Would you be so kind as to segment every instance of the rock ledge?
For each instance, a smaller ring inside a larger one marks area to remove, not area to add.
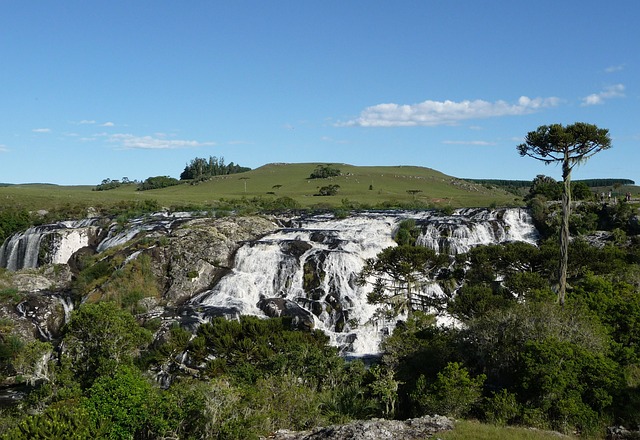
[[[439,432],[450,430],[454,428],[453,419],[436,415],[410,419],[403,421],[396,420],[374,419],[362,421],[355,421],[348,424],[317,428],[311,431],[295,432],[284,430],[279,430],[272,435],[262,439],[287,440],[422,440],[434,435]]]

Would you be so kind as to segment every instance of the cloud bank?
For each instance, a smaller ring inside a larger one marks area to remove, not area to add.
[[[543,98],[531,98],[523,96],[518,99],[517,103],[511,104],[503,100],[492,102],[481,100],[455,102],[450,100],[442,101],[427,100],[418,104],[402,105],[392,103],[380,104],[366,108],[361,113],[359,117],[339,124],[339,126],[384,127],[456,125],[459,122],[465,120],[529,114],[547,107],[553,107],[559,105],[561,100],[555,97]]]
[[[212,146],[216,144],[213,142],[202,142],[191,140],[168,139],[165,135],[147,136],[137,136],[130,134],[114,134],[109,136],[109,142],[120,144],[123,149],[168,149],[189,148],[205,146]]]
[[[582,99],[582,106],[586,106],[603,104],[605,100],[613,98],[625,97],[624,91],[626,87],[622,84],[617,84],[610,86],[606,87],[602,92],[589,95]]]

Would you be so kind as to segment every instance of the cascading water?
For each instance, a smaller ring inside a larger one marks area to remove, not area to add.
[[[46,246],[47,263],[67,263],[72,254],[79,249],[89,244],[98,229],[95,225],[98,219],[85,219],[77,221],[66,221],[29,228],[25,231],[11,236],[0,248],[0,266],[13,271],[26,268],[34,268],[38,267],[42,249]]]
[[[392,238],[399,223],[406,219],[413,219],[422,232],[417,244],[453,254],[464,252],[477,245],[515,241],[536,242],[537,234],[526,211],[517,209],[493,210],[479,209],[475,210],[459,210],[448,216],[435,212],[362,213],[343,219],[335,219],[330,216],[317,216],[292,220],[297,227],[277,231],[256,242],[247,243],[239,249],[232,272],[226,276],[212,289],[200,295],[192,301],[192,305],[201,310],[211,310],[227,316],[246,314],[264,316],[257,303],[264,297],[278,297],[292,301],[310,312],[317,326],[330,336],[332,343],[355,355],[377,353],[380,340],[390,329],[391,323],[374,321],[375,307],[367,303],[368,287],[356,285],[356,276],[362,269],[367,258],[372,258],[384,248],[397,245]]]
[[[412,218],[421,232],[416,244],[432,248],[440,253],[458,254],[466,252],[474,246],[512,241],[537,242],[537,234],[527,210],[514,208],[493,210],[483,209],[460,209],[447,216],[437,211],[406,212],[368,212],[355,214],[343,219],[336,219],[331,215],[311,216],[285,220],[289,227],[278,230],[256,241],[248,242],[241,246],[235,255],[235,267],[212,288],[192,299],[184,318],[196,317],[198,321],[223,314],[230,317],[246,314],[265,316],[264,299],[276,299],[268,307],[292,309],[293,305],[306,314],[302,319],[327,333],[333,343],[349,353],[362,354],[377,352],[380,340],[395,324],[373,320],[376,309],[365,300],[370,287],[357,285],[356,278],[368,258],[372,258],[384,248],[397,245],[392,238],[400,222]],[[144,230],[168,234],[192,215],[183,213],[150,216],[132,221],[125,226],[113,224],[106,230],[100,228],[98,218],[76,222],[65,222],[32,228],[9,238],[0,249],[0,266],[13,270],[36,267],[44,254],[44,262],[66,263],[73,253],[92,241],[91,245],[99,252],[128,241]],[[71,309],[65,306],[65,315]]]

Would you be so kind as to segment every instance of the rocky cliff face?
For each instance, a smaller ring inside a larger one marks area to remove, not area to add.
[[[12,322],[12,332],[26,340],[55,338],[69,313],[73,302],[97,300],[108,293],[116,275],[126,271],[127,265],[146,255],[157,289],[157,296],[139,299],[141,311],[162,307],[173,307],[209,287],[226,272],[232,263],[234,253],[244,241],[253,240],[277,228],[272,220],[263,217],[177,218],[172,221],[150,217],[141,223],[137,221],[130,225],[116,225],[94,219],[89,226],[81,224],[78,231],[57,224],[47,228],[42,226],[19,235],[15,242],[16,249],[8,249],[9,240],[3,248],[8,262],[10,254],[14,270],[0,269],[0,317]],[[87,292],[79,292],[77,278],[97,261],[108,268],[106,275],[95,282]],[[24,249],[28,249],[37,256],[29,258],[28,268],[16,261],[17,255],[24,254]]]

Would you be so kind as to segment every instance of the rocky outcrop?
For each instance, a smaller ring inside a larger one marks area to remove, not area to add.
[[[292,324],[294,328],[302,330],[312,330],[315,325],[313,315],[293,301],[282,298],[262,298],[258,303],[258,307],[269,317],[288,317],[292,318]]]
[[[163,297],[169,304],[177,304],[208,288],[232,266],[233,255],[242,242],[255,239],[278,228],[273,221],[260,217],[228,217],[220,219],[196,219],[187,222],[167,236],[166,244],[161,251],[154,254],[154,266],[164,280],[165,287]]]
[[[227,217],[218,219],[210,218],[187,219],[183,221],[172,223],[171,227],[142,229],[129,240],[99,253],[99,242],[78,240],[76,245],[67,247],[76,251],[65,251],[66,264],[46,264],[36,268],[3,271],[0,280],[0,291],[6,292],[0,298],[0,317],[8,318],[14,323],[12,333],[17,334],[25,341],[36,339],[46,340],[55,338],[68,316],[72,301],[67,298],[75,275],[85,268],[83,261],[97,253],[99,258],[121,262],[113,265],[122,268],[126,263],[143,255],[149,255],[153,273],[159,287],[159,297],[140,299],[139,310],[150,310],[159,305],[170,306],[180,303],[211,286],[232,264],[235,251],[244,241],[256,239],[278,227],[273,221],[262,217]],[[43,232],[43,237],[84,237],[88,227],[80,225],[82,233],[74,234],[71,223],[67,228],[56,224],[52,233]],[[100,285],[89,296],[92,301],[100,298]],[[47,254],[46,251],[35,249],[34,253]],[[93,230],[93,238],[99,234]],[[61,253],[56,250],[57,259]],[[38,238],[38,243],[46,241]]]
[[[266,438],[277,440],[424,440],[440,432],[454,429],[453,420],[443,416],[436,415],[410,419],[403,421],[395,420],[375,419],[363,421],[357,421],[343,425],[325,427],[303,432],[294,432],[286,430],[281,430]]]

